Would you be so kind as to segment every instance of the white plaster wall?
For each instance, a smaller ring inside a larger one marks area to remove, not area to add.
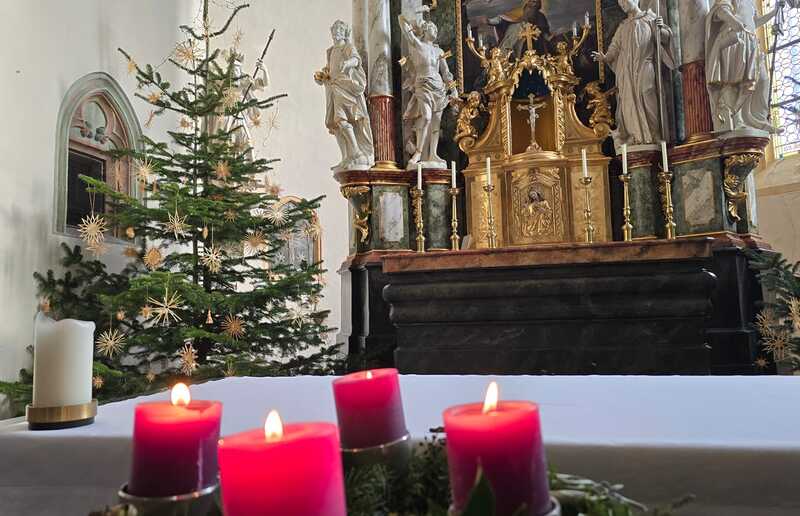
[[[32,343],[33,318],[37,304],[33,272],[55,268],[61,255],[60,241],[73,245],[77,240],[57,235],[53,232],[55,146],[57,114],[64,95],[73,82],[90,72],[103,71],[115,77],[131,100],[142,124],[150,111],[144,102],[132,97],[136,82],[127,74],[125,61],[116,49],[123,46],[140,63],[160,63],[172,50],[178,38],[178,25],[191,21],[197,15],[199,0],[26,0],[22,2],[0,1],[0,20],[4,21],[0,37],[0,157],[0,311],[0,379],[16,380],[18,370],[27,364],[30,355],[24,349]],[[175,128],[175,121],[166,116],[155,121],[146,134],[161,138],[167,128]],[[115,248],[107,260],[121,263],[120,248]],[[165,76],[172,78],[172,74],[165,68]]]
[[[783,254],[792,263],[800,261],[800,154],[787,158],[778,160],[770,164],[766,169],[758,171],[756,175],[758,198],[759,232],[771,246]]]
[[[324,126],[325,98],[324,89],[313,81],[313,73],[325,65],[326,51],[331,45],[329,27],[336,19],[351,22],[352,0],[317,0],[295,1],[271,0],[249,0],[251,6],[240,14],[229,32],[228,45],[236,29],[243,31],[242,51],[245,55],[244,71],[251,73],[272,29],[276,29],[275,37],[264,62],[270,72],[272,84],[265,94],[288,93],[289,97],[279,101],[277,119],[279,127],[270,131],[267,126],[272,110],[264,112],[262,127],[254,130],[255,150],[262,158],[274,157],[283,160],[275,165],[274,180],[283,188],[282,195],[295,195],[311,199],[325,194],[318,212],[321,223],[324,266],[327,270],[324,297],[319,308],[331,310],[328,326],[341,327],[341,282],[337,270],[348,254],[348,218],[347,203],[340,193],[330,167],[340,160],[338,145]],[[228,10],[221,6],[214,6],[211,18],[221,21],[227,18]],[[329,341],[334,344],[336,332],[331,332]]]

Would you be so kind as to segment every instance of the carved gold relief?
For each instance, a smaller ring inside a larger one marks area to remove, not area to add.
[[[587,108],[593,112],[589,120],[590,126],[598,137],[605,137],[609,136],[611,129],[615,124],[610,105],[609,98],[617,94],[618,88],[615,87],[606,92],[602,91],[600,81],[594,81],[586,85],[585,94],[590,98],[587,102]]]
[[[473,90],[466,98],[466,100],[458,99],[453,99],[450,103],[459,110],[456,126],[455,140],[463,152],[466,152],[474,146],[478,137],[477,130],[473,127],[472,122],[479,114],[481,110],[486,110],[481,104],[481,97],[479,92]]]
[[[517,244],[558,241],[565,239],[564,222],[562,213],[563,203],[563,192],[560,181],[559,168],[544,169],[522,170],[513,173],[511,187],[511,224],[510,231],[513,244]]]
[[[735,223],[741,221],[741,217],[739,214],[739,204],[746,199],[748,195],[744,188],[744,183],[740,176],[745,176],[758,166],[761,156],[758,154],[749,153],[731,156],[725,160],[725,165],[723,183],[723,189],[726,197],[727,209],[730,220]],[[745,167],[746,169],[744,174],[737,174],[734,169],[740,168]]]
[[[344,186],[340,189],[342,194],[350,203],[353,210],[353,230],[359,234],[359,243],[364,243],[368,241],[370,233],[369,222],[371,214],[371,208],[367,199],[360,198],[370,192],[370,187],[362,185],[352,185],[348,186]]]

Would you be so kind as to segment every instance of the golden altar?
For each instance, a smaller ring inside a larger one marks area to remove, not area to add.
[[[537,27],[528,25],[522,35],[527,39],[527,50],[517,58],[512,58],[512,51],[476,47],[474,39],[468,34],[466,41],[468,48],[479,58],[487,76],[487,84],[483,91],[488,105],[482,106],[480,93],[471,91],[461,103],[456,139],[461,150],[468,156],[469,164],[464,170],[467,208],[467,233],[472,235],[474,247],[490,248],[490,233],[496,234],[496,247],[512,247],[546,243],[606,242],[612,240],[612,232],[608,170],[610,159],[602,153],[602,143],[609,136],[612,121],[605,93],[600,92],[597,83],[587,89],[594,111],[589,127],[583,124],[575,111],[576,95],[574,89],[580,82],[573,71],[572,60],[586,39],[591,27],[584,26],[581,36],[557,43],[555,54],[541,55],[534,50],[533,41],[539,36]],[[531,105],[538,104],[539,112],[529,119],[523,102],[512,97],[524,72],[541,74],[550,92],[548,96],[530,100]],[[489,118],[487,128],[479,135],[472,123],[482,111],[488,112]],[[582,184],[582,149],[587,153],[590,184]],[[492,192],[487,192],[486,158],[491,158]],[[534,125],[535,137],[526,121]],[[493,214],[494,224],[489,223]]]

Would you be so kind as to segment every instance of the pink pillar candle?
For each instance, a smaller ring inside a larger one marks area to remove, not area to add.
[[[408,433],[405,422],[397,369],[376,369],[354,373],[340,378],[333,382],[333,387],[342,447],[348,449],[367,448],[389,443],[398,440]]]
[[[218,483],[217,444],[219,438],[222,404],[215,401],[191,401],[188,388],[181,383],[173,387],[172,402],[153,402],[141,403],[136,406],[134,418],[132,471],[128,487],[129,494],[142,497],[161,497],[187,494]]]
[[[253,430],[223,438],[219,443],[220,476],[224,511],[226,516],[290,515],[297,516],[346,516],[345,494],[338,432],[336,426],[330,423],[300,423],[283,426],[274,410],[269,416],[265,428]]]
[[[490,386],[485,404],[477,403],[448,408],[444,413],[444,418],[450,479],[454,503],[457,510],[463,510],[475,483],[479,466],[489,482],[495,495],[497,516],[513,515],[524,504],[527,508],[526,515],[539,516],[551,509],[547,469],[542,441],[539,411],[537,404],[523,401],[496,401],[496,383]],[[494,400],[490,399],[494,390]]]

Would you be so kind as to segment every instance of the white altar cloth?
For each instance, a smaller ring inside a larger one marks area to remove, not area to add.
[[[406,375],[401,382],[408,428],[417,439],[425,436],[429,428],[442,425],[441,411],[450,405],[481,400],[489,379],[498,379],[502,399],[528,399],[540,403],[548,458],[558,471],[626,484],[625,494],[645,502],[666,502],[692,492],[698,500],[679,514],[690,516],[779,516],[800,514],[800,377],[614,377],[604,376],[542,377],[418,376]],[[30,432],[20,419],[0,423],[0,515],[86,515],[91,509],[114,503],[116,490],[128,477],[133,406],[144,399],[168,399],[166,393],[101,406],[93,426],[57,431]],[[193,398],[223,401],[222,435],[262,426],[268,409],[278,408],[285,422],[319,420],[336,421],[330,377],[299,377],[291,378],[233,378],[192,386]]]

